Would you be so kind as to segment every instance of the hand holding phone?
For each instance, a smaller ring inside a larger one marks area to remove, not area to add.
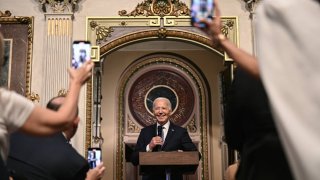
[[[102,159],[101,148],[88,148],[88,154],[87,158],[89,165],[90,169],[93,169],[94,168],[102,162]]]
[[[72,67],[76,69],[82,66],[86,61],[90,60],[91,56],[91,43],[88,41],[74,41],[72,47],[73,52],[72,55]]]
[[[213,13],[214,5],[213,0],[192,0],[191,5],[191,20],[192,26],[198,27],[200,28],[204,28],[206,27],[205,23],[200,22],[204,20],[211,21],[213,18]]]

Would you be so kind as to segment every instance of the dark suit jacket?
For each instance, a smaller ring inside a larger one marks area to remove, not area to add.
[[[196,147],[193,143],[186,129],[176,125],[171,122],[170,121],[170,126],[165,140],[163,145],[161,149],[161,151],[175,151],[179,150],[188,151],[197,151]],[[150,126],[149,126],[142,129],[138,138],[137,143],[131,157],[131,161],[134,165],[138,165],[139,163],[139,152],[146,152],[146,147],[150,142],[153,137],[157,136],[157,125],[155,124]],[[150,180],[165,179],[165,172],[163,168],[154,168],[153,171],[143,177],[144,180],[150,179]],[[182,179],[182,175],[180,174],[172,174],[171,179],[178,180],[178,179]],[[200,159],[200,155],[199,153],[199,157]]]
[[[8,161],[8,168],[14,176],[24,179],[37,180],[37,179],[46,180],[56,179],[57,180],[78,180],[85,179],[87,171],[89,170],[88,162],[67,142],[64,136],[60,133],[47,137],[34,137],[20,132],[16,132],[11,136],[11,140],[10,151]]]
[[[7,167],[5,165],[4,160],[3,162],[2,157],[0,154],[0,179],[3,180],[8,180],[9,179],[9,175],[7,171]]]
[[[225,134],[227,143],[230,148],[240,151],[240,165],[237,174],[237,180],[288,180],[292,179],[291,173],[280,140],[278,136],[269,105],[268,98],[261,81],[254,78],[242,70],[238,68],[231,88],[227,105],[227,110],[225,122]]]

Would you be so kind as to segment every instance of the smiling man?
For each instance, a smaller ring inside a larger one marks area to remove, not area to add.
[[[157,123],[146,127],[141,130],[135,149],[132,155],[131,162],[135,165],[139,165],[139,152],[144,152],[167,151],[176,151],[180,150],[185,151],[197,151],[196,147],[193,143],[186,129],[176,125],[169,121],[169,117],[171,116],[172,112],[171,102],[167,98],[159,97],[154,100],[153,105],[153,113],[157,121]],[[143,176],[143,180],[161,180],[165,179],[165,173],[164,169],[160,169],[154,168],[154,171],[147,174]],[[182,174],[172,174],[170,179],[182,180]]]

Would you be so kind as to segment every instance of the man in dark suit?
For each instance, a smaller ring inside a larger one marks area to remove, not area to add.
[[[71,145],[69,142],[76,132],[79,121],[78,114],[74,120],[73,125],[69,127],[64,131],[48,137],[36,137],[25,134],[21,132],[14,133],[11,137],[11,142],[10,153],[8,159],[8,168],[11,174],[14,179],[43,180],[43,179],[54,180],[86,180],[87,172],[91,179],[98,179],[102,177],[105,168],[102,164],[89,171],[89,165],[85,158],[78,153]],[[47,103],[47,108],[57,111],[63,103],[65,99],[64,97],[55,97]],[[91,171],[96,171],[94,172],[88,173]]]
[[[234,80],[229,93],[227,105],[227,110],[225,122],[225,134],[227,143],[229,148],[238,150],[240,153],[240,163],[236,177],[237,180],[293,180],[292,175],[277,132],[270,109],[268,99],[262,83],[260,80],[253,77],[240,68],[237,68]]]
[[[176,151],[180,150],[185,151],[197,151],[196,147],[193,143],[186,129],[176,125],[169,121],[169,118],[172,112],[171,102],[166,98],[160,97],[155,99],[153,103],[153,113],[157,120],[156,124],[143,128],[140,133],[134,152],[132,153],[131,162],[135,165],[139,165],[139,152],[167,151]],[[155,168],[153,171],[143,176],[143,180],[164,180],[166,176],[164,168]],[[182,174],[171,174],[171,179],[178,180],[182,179]]]

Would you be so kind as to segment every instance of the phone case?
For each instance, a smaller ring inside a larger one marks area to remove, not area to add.
[[[212,20],[213,16],[213,8],[214,10],[213,0],[192,0],[191,5],[191,22],[193,26],[196,26],[201,28],[205,27],[205,24],[200,22],[203,20]]]
[[[88,148],[88,152],[87,161],[88,159],[89,166],[91,169],[95,168],[97,165],[101,163],[102,159],[102,153],[100,148]]]
[[[91,56],[91,43],[88,41],[74,41],[72,47],[73,52],[72,55],[72,67],[76,69],[82,66],[86,61],[90,60]]]

